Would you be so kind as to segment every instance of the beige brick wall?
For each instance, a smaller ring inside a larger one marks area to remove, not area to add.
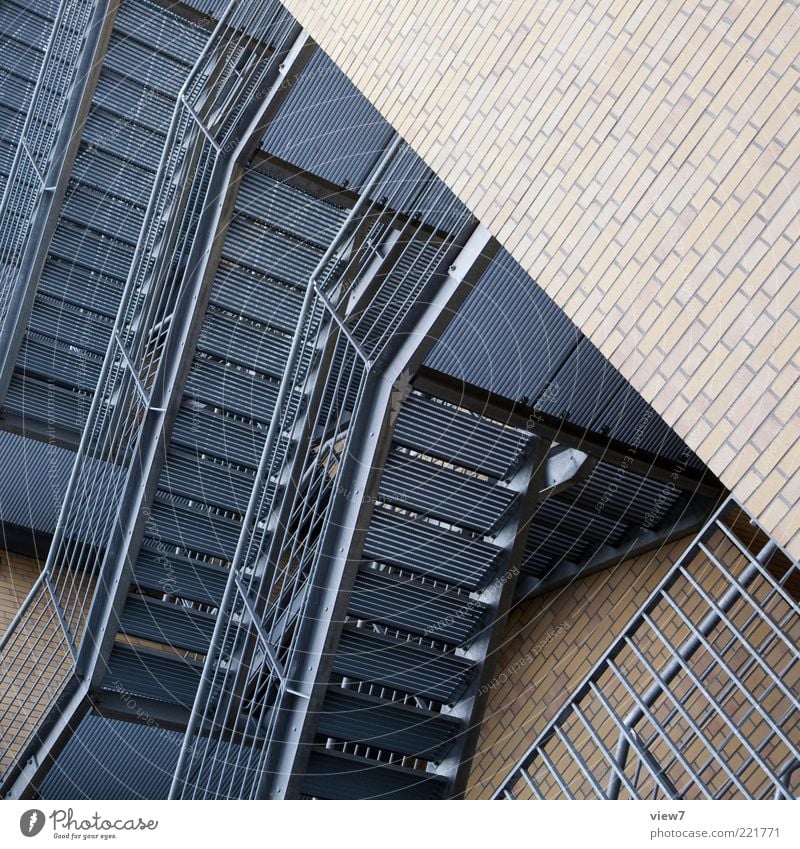
[[[43,564],[39,564],[35,559],[5,551],[0,551],[0,635],[5,633],[11,621],[36,580]]]
[[[424,3],[414,0],[286,0],[288,6],[329,54],[626,377],[779,541],[800,556],[800,416],[800,291],[798,287],[800,147],[797,112],[800,101],[800,12],[793,4],[776,0],[633,2],[626,0],[440,0]]]
[[[0,775],[8,767],[33,728],[41,710],[39,704],[31,710],[23,702],[31,703],[44,692],[44,688],[30,685],[40,671],[41,663],[37,658],[29,658],[26,650],[28,645],[32,645],[38,633],[49,630],[50,625],[26,628],[22,639],[12,640],[0,661],[0,672],[4,681],[3,691],[0,695]],[[6,551],[0,551],[0,634],[4,634],[39,574],[42,565],[34,559]],[[63,651],[57,646],[48,660],[54,667],[63,662]],[[44,622],[48,612],[42,601],[33,605],[34,614],[38,614]],[[25,692],[24,700],[18,697],[20,690]]]

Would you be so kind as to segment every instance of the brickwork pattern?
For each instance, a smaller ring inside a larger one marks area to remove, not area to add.
[[[39,575],[42,565],[37,560],[7,551],[0,551],[0,634],[4,633]]]
[[[18,702],[14,693],[26,675],[29,681],[38,675],[37,665],[42,663],[40,659],[28,657],[15,643],[9,650],[13,657],[8,669],[4,657],[0,671],[7,680],[11,669],[14,685],[0,694],[0,775],[9,766],[19,748],[19,742],[25,739],[35,726],[41,711],[20,710],[17,714]],[[37,560],[10,552],[0,550],[0,634],[4,634],[37,579],[42,565]],[[25,635],[34,641],[38,633],[55,632],[50,623],[49,598],[43,597],[33,605],[35,624]],[[61,640],[54,640],[50,651],[43,659],[46,667],[58,668],[67,657]],[[34,687],[30,696],[47,698],[47,690],[43,687]]]
[[[800,354],[800,290],[790,278],[800,263],[800,218],[797,214],[800,158],[797,111],[800,106],[800,10],[781,0],[654,1],[588,0],[569,4],[558,0],[438,0],[433,4],[409,0],[286,0],[287,5],[335,61],[633,385],[701,457],[757,519],[795,556],[800,556]]]

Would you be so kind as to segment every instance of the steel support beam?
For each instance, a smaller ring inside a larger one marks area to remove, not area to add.
[[[448,253],[441,265],[447,274],[435,291],[425,292],[378,363],[368,372],[362,400],[350,424],[348,440],[350,451],[338,473],[331,514],[334,518],[327,526],[320,542],[319,564],[323,565],[309,589],[308,609],[314,613],[299,623],[298,646],[292,665],[285,671],[292,688],[285,698],[272,735],[273,750],[268,754],[257,795],[261,798],[294,798],[299,794],[315,733],[316,725],[344,620],[384,461],[390,447],[394,420],[392,405],[394,391],[404,371],[415,371],[485,268],[497,247],[484,227],[478,224],[460,247]],[[347,493],[363,493],[360,499],[347,498]]]
[[[139,695],[133,696],[123,692],[116,692],[112,690],[103,690],[92,694],[90,702],[94,713],[107,718],[150,725],[155,723],[157,727],[177,731],[183,731],[188,721],[189,709],[181,705],[150,699]]]
[[[551,449],[547,456],[545,473],[540,494],[542,498],[556,495],[569,489],[580,481],[585,479],[596,465],[597,459],[583,451],[573,448],[559,446]]]
[[[33,217],[27,227],[26,239],[4,315],[0,316],[0,409],[3,406],[33,305],[39,281],[53,235],[59,220],[62,204],[82,135],[82,128],[89,110],[120,0],[100,0],[94,3],[83,46],[74,70],[72,85],[60,116],[48,115],[50,121],[58,118],[48,168],[40,177],[42,184]],[[58,54],[55,32],[44,58],[34,97],[0,210],[0,219],[12,212],[9,208],[12,184],[29,155],[24,146],[25,133],[36,112],[39,93],[44,99],[52,97],[51,86],[64,75],[64,57]],[[54,26],[67,25],[65,7],[74,6],[73,0],[65,0],[61,5]],[[77,32],[69,37],[78,38]]]
[[[690,535],[694,535],[702,528],[716,504],[711,499],[698,499],[696,503],[686,507],[677,518],[658,530],[638,529],[632,537],[618,546],[604,545],[582,563],[563,561],[550,570],[547,575],[541,578],[527,576],[520,581],[517,590],[516,601],[528,600],[567,585],[573,581],[607,569],[626,560],[660,548],[664,545]]]

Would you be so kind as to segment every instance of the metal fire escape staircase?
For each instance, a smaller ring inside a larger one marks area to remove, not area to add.
[[[111,3],[103,23],[105,52],[96,49],[91,84],[84,87],[84,102],[72,130],[74,151],[59,163],[66,180],[61,202],[46,193],[41,204],[49,208],[49,223],[32,231],[39,235],[29,240],[30,263],[18,274],[19,304],[12,320],[7,321],[5,360],[7,368],[0,383],[4,428],[75,446],[86,421],[156,175],[176,97],[210,33],[145,0],[123,0],[119,5]]]
[[[469,741],[480,715],[475,701],[494,630],[500,626],[518,571],[520,529],[529,515],[534,473],[544,467],[541,441],[528,432],[507,427],[414,390],[400,409],[361,555],[354,568],[344,621],[300,786],[301,795],[322,798],[447,798],[463,790]]]
[[[208,555],[222,561],[237,533],[235,520],[218,512],[219,501],[234,512],[238,507],[211,472],[207,475],[205,501],[185,497],[188,484],[179,452],[167,449],[173,421],[179,419],[184,380],[191,395],[191,414],[209,427],[191,425],[185,438],[191,455],[192,439],[214,443],[213,428],[233,405],[225,400],[249,389],[236,414],[264,421],[274,396],[266,376],[215,359],[202,332],[206,303],[212,304],[210,280],[230,213],[235,176],[289,85],[285,81],[289,69],[300,67],[312,50],[305,33],[278,3],[251,8],[233,2],[221,20],[181,90],[118,316],[108,347],[57,530],[43,574],[3,641],[3,723],[11,731],[4,741],[5,793],[25,794],[50,763],[68,733],[106,681],[135,676],[145,656],[153,661],[145,680],[172,683],[178,693],[192,663],[181,662],[183,677],[175,669],[179,649],[160,654],[141,647],[131,672],[123,648],[116,652],[116,632],[148,630],[140,624],[160,615],[159,637],[196,648],[203,632],[202,613],[187,621],[179,606],[158,603],[128,594],[140,541],[158,550],[172,540],[174,550],[192,536],[195,550],[210,539]],[[213,561],[194,572],[195,587],[204,586],[204,600],[214,602]],[[239,316],[224,309],[206,320],[233,323]],[[147,587],[147,554],[137,578]],[[175,574],[191,559],[176,557]],[[34,675],[23,658],[36,658]],[[225,423],[226,439],[238,429]],[[211,457],[193,472],[214,465]],[[166,557],[158,562],[162,570],[171,563]]]
[[[22,134],[31,97],[35,88],[59,4],[58,0],[51,0],[46,4],[40,4],[34,9],[26,2],[6,2],[0,9],[0,76],[2,80],[0,87],[0,197],[2,197],[9,175],[12,170],[20,138]]]
[[[320,496],[297,584],[280,580],[278,615],[270,623],[278,642],[308,627],[315,566],[328,563],[318,550],[338,528],[329,521],[341,498],[329,481],[359,474],[359,464],[343,463],[337,445],[375,418],[389,446],[386,413],[397,400],[385,369],[396,376],[420,360],[489,259],[488,236],[431,175],[399,214],[377,202],[378,178],[402,182],[416,158],[395,140],[364,190],[358,212],[313,199],[254,170],[245,175],[231,216],[231,168],[277,98],[240,112],[251,128],[229,158],[221,155],[227,123],[216,137],[208,92],[223,90],[230,65],[248,51],[230,47],[231,32],[253,31],[234,15],[223,21],[183,87],[117,319],[109,343],[57,534],[43,575],[4,640],[4,718],[12,732],[6,739],[4,793],[30,794],[86,710],[140,722],[142,711],[166,727],[184,728],[201,679],[202,656],[213,648],[233,586],[233,622],[248,624],[244,660],[253,649],[252,635],[269,623],[243,585],[266,573],[259,567],[228,569],[243,553],[274,545],[275,517],[286,513],[285,493],[302,498],[309,475],[292,487],[294,453],[310,462],[312,485]],[[304,60],[305,36],[274,11],[285,31],[273,34],[267,62],[253,59],[249,68],[261,68],[286,45],[272,94],[292,63]],[[443,595],[420,580],[410,591],[423,610],[446,612],[461,597],[458,588]],[[387,719],[400,735],[421,707],[403,708],[389,701]],[[362,604],[371,582],[392,580],[374,570],[359,577],[355,591]],[[466,670],[472,663],[436,658],[427,687],[453,663]],[[457,718],[433,716],[430,727],[451,732],[464,724]],[[438,203],[442,221],[457,222],[454,234],[435,227]],[[256,520],[259,502],[283,508]],[[241,794],[263,793],[264,773]],[[328,684],[321,677],[306,682],[322,695]],[[309,529],[308,518],[284,527]],[[457,629],[462,645],[475,634]],[[287,661],[304,656],[290,645]],[[260,647],[262,662],[274,652]],[[340,594],[335,581],[325,591]]]
[[[226,566],[233,558],[260,456],[270,423],[282,373],[302,303],[301,287],[346,213],[342,209],[311,198],[254,170],[244,174],[234,216],[227,235],[169,444],[132,574],[132,588],[119,619],[119,634],[150,641],[150,647],[118,640],[112,649],[104,689],[95,703],[105,715],[127,715],[126,700],[132,696],[167,723],[184,726],[199,679],[199,665],[181,654],[204,655],[209,646],[215,619],[211,611],[220,606],[227,575]]]
[[[59,4],[33,90],[0,207],[4,227],[0,242],[0,400],[5,397],[32,307],[37,285],[69,180],[70,168],[80,141],[80,131],[97,78],[98,57],[103,55],[114,19],[114,3],[73,0]],[[36,37],[33,21],[20,20],[20,25],[31,40]]]
[[[488,234],[464,211],[456,233],[431,231],[422,219],[446,197],[439,184],[430,179],[403,226],[372,201],[369,185],[351,215],[356,225],[331,246],[345,262],[339,285],[327,285],[318,268],[308,286],[307,312],[297,329],[308,327],[308,316],[325,315],[318,332],[299,332],[289,362],[223,602],[173,784],[172,796],[223,798],[314,796],[341,797],[446,795],[462,759],[446,760],[470,725],[473,692],[466,693],[486,650],[485,634],[496,626],[499,595],[510,598],[511,582],[486,587],[514,540],[534,461],[531,434],[508,433],[477,418],[438,406],[427,411],[420,395],[406,405],[409,379],[470,285],[492,256]],[[411,534],[426,535],[434,558],[454,543],[456,574],[451,574],[445,555],[437,578],[419,561],[408,571],[363,560],[360,552],[375,516],[377,535],[398,532],[412,510],[445,509],[451,522],[462,520],[461,500],[472,504],[462,528],[422,518]],[[419,416],[438,415],[439,454],[446,457],[455,432],[466,439],[463,455],[490,474],[468,475],[409,457],[408,445],[420,447]],[[402,174],[410,158],[406,149],[390,150],[372,181]],[[434,758],[450,770],[435,776],[399,763],[416,755]],[[395,503],[393,475],[416,476],[410,504]],[[316,744],[326,734],[364,746],[355,754]],[[319,364],[309,370],[303,363],[306,350],[320,350]],[[440,620],[443,633],[424,638],[426,621],[434,633]],[[377,740],[385,735],[387,744],[375,760]],[[445,619],[464,606],[464,621]],[[488,591],[484,599],[471,598],[470,589]],[[484,449],[492,439],[499,445],[494,456]],[[374,623],[357,628],[361,618],[375,615]],[[342,687],[345,678],[361,685]],[[373,756],[361,757],[372,743]],[[511,475],[502,485],[495,476]],[[439,710],[449,700],[453,710]]]

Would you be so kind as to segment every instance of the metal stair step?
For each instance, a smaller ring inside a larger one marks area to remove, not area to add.
[[[20,348],[16,368],[26,374],[47,381],[51,379],[68,386],[94,392],[102,365],[102,358],[87,351],[74,350],[64,344],[36,337],[26,336]]]
[[[230,261],[294,285],[305,286],[322,255],[322,251],[305,243],[292,240],[285,235],[258,224],[239,214],[231,222],[222,252],[224,257]]]
[[[113,324],[107,317],[94,313],[86,308],[80,309],[63,301],[41,296],[43,292],[36,297],[29,321],[29,330],[43,336],[48,336],[68,345],[72,345],[100,356],[105,355]]]
[[[137,646],[136,648],[116,642],[111,651],[103,684],[103,689],[181,705],[191,709],[203,666],[195,661]]]
[[[325,249],[333,240],[348,211],[320,200],[286,183],[261,172],[253,170],[242,181],[236,202],[236,209],[239,213],[275,226],[279,230]]]
[[[156,133],[165,133],[169,125],[174,107],[174,99],[155,91],[148,84],[146,88],[138,78],[124,75],[104,66],[98,82],[93,100],[94,104],[120,116],[128,116],[138,124]]]
[[[73,182],[70,187],[62,208],[62,216],[79,225],[135,246],[144,215],[143,209],[113,197],[106,192]]]
[[[4,186],[7,178],[12,168],[15,156],[16,146],[13,142],[2,140],[0,143],[0,175],[2,175],[2,180],[0,180],[0,187]]]
[[[4,83],[0,88],[0,104],[10,110],[16,111],[24,114],[33,92],[34,87],[33,83],[16,76],[11,75],[4,79]]]
[[[278,383],[230,366],[218,361],[206,358],[196,358],[190,370],[186,383],[186,392],[190,397],[212,404],[225,410],[245,417],[255,422],[266,423],[272,418],[278,393]]]
[[[112,154],[82,144],[76,157],[72,171],[72,178],[82,184],[106,193],[110,197],[116,197],[135,205],[144,209],[147,205],[153,180],[153,172]]]
[[[50,21],[54,21],[59,9],[59,0],[37,0],[36,7],[36,13],[41,16],[46,18]],[[21,0],[13,0],[18,5],[25,6],[25,3],[21,2]]]
[[[384,764],[342,753],[318,749],[311,753],[302,785],[302,793],[315,798],[337,800],[382,799],[404,800],[444,798],[447,788],[447,781],[439,776],[388,764]]]
[[[476,590],[483,588],[495,572],[501,550],[482,539],[451,531],[418,518],[413,518],[386,509],[375,509],[364,545],[363,554],[366,558],[400,567],[424,576],[445,581],[451,585]]]
[[[157,542],[170,542],[189,551],[194,551],[230,561],[234,555],[241,528],[239,522],[215,514],[210,511],[182,505],[157,496],[151,514],[151,524],[148,528],[149,537]]]
[[[282,377],[291,344],[291,338],[267,328],[216,310],[211,308],[205,316],[198,343],[198,349],[225,360],[260,372],[278,380]]]
[[[21,135],[25,120],[25,115],[15,109],[11,109],[0,104],[0,139],[10,147],[12,162],[17,146],[17,141]]]
[[[50,255],[46,261],[38,289],[42,293],[90,310],[111,319],[115,317],[119,306],[124,285],[119,279],[98,274],[88,269],[73,265]]]
[[[547,528],[554,528],[575,538],[582,537],[593,537],[615,543],[628,527],[624,523],[614,520],[613,515],[603,516],[556,497],[551,497],[540,503],[536,509],[532,524],[539,524]]]
[[[114,29],[126,36],[189,66],[193,64],[208,37],[208,31],[175,14],[141,0],[129,0],[121,5],[116,15]]]
[[[165,136],[137,124],[124,117],[99,106],[93,106],[84,125],[83,142],[124,160],[131,162],[140,168],[155,172],[158,167]]]
[[[336,673],[368,683],[381,684],[412,695],[430,699],[447,704],[454,702],[469,683],[473,667],[472,662],[450,653],[446,654],[410,641],[403,641],[363,628],[357,628],[347,625],[343,631],[332,667]]]
[[[514,494],[491,480],[487,481],[468,476],[406,454],[395,452],[390,455],[386,464],[379,488],[380,499],[456,525],[484,533],[490,532],[509,507],[514,499]]]
[[[261,452],[266,436],[266,430],[216,412],[208,408],[193,410],[189,399],[178,412],[172,434],[172,443],[234,463],[255,469],[258,464]]]
[[[210,614],[179,605],[135,594],[129,594],[125,601],[119,623],[119,629],[121,633],[154,641],[176,648],[204,654],[208,649],[214,627],[215,617]]]
[[[317,727],[317,733],[344,742],[355,743],[431,761],[441,760],[451,748],[462,725],[460,721],[452,717],[398,702],[392,702],[346,688],[332,687],[327,692]]]
[[[431,585],[418,579],[408,579],[369,567],[362,567],[357,577],[348,607],[349,613],[356,618],[377,622],[455,645],[463,645],[485,620],[488,609],[467,595],[447,587]]]
[[[10,382],[4,405],[4,409],[28,420],[51,421],[56,425],[68,431],[79,434],[83,427],[91,402],[90,395],[20,374],[16,372]]]
[[[222,260],[218,268],[210,299],[211,304],[286,332],[294,332],[303,301],[303,294],[299,289],[273,279],[263,274],[252,271],[229,261]]]
[[[499,479],[504,478],[524,451],[532,437],[515,429],[507,428],[476,415],[438,402],[415,392],[406,400],[398,417],[393,437],[396,442],[411,449],[438,457],[457,466],[463,466]]]
[[[162,490],[232,512],[245,513],[253,485],[253,475],[245,473],[230,466],[214,463],[198,456],[170,450],[163,467],[158,486]]]
[[[228,570],[220,566],[197,559],[153,548],[141,549],[134,568],[133,583],[142,589],[156,590],[172,596],[203,603],[216,607],[220,604],[227,580]]]
[[[117,240],[105,237],[79,226],[71,225],[62,220],[56,230],[50,246],[50,253],[70,263],[75,263],[103,275],[115,277],[124,283],[133,257],[133,247]]]
[[[13,38],[9,34],[4,33],[0,35],[0,68],[3,72],[4,85],[9,84],[8,75],[14,75],[30,82],[35,82],[38,76],[43,56],[42,52]]]
[[[35,12],[29,3],[20,4],[10,2],[0,5],[0,31],[27,45],[43,51],[46,47],[52,26],[48,20]]]
[[[528,537],[522,563],[522,571],[535,574],[539,577],[543,577],[549,567],[563,560],[578,562],[582,560],[587,547],[586,541],[579,537],[539,525],[533,521]]]
[[[189,73],[185,63],[159,52],[133,39],[114,32],[111,37],[104,61],[104,68],[109,68],[123,75],[130,75],[135,80],[147,85],[148,89],[153,89],[167,95],[176,96]]]
[[[581,508],[590,513],[596,512],[596,505],[602,500],[604,506],[603,515],[609,519],[624,519],[625,524],[642,524],[657,505],[660,513],[669,510],[679,497],[679,490],[666,488],[662,483],[606,462],[599,462],[585,479],[558,496],[570,511],[573,507]]]

